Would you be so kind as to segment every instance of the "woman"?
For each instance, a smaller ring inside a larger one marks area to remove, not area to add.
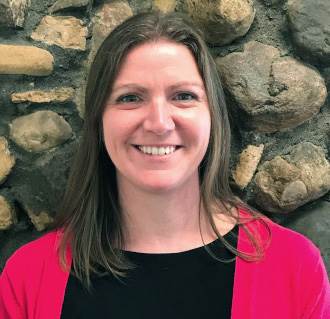
[[[223,93],[214,62],[199,32],[183,18],[175,14],[148,13],[132,17],[119,26],[107,37],[98,51],[91,67],[86,94],[86,110],[84,132],[69,181],[61,211],[53,230],[41,238],[20,248],[7,263],[0,280],[0,318],[128,318],[132,316],[139,318],[205,318],[209,317],[230,318],[330,318],[329,283],[319,250],[307,239],[301,235],[277,225],[251,209],[232,195],[228,182],[230,131]]]

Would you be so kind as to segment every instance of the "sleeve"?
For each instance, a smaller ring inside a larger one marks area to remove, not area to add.
[[[9,275],[10,271],[8,264],[4,269],[0,277],[0,319],[22,319],[24,318],[22,309],[18,302],[19,298],[18,295],[18,291],[19,287],[15,286],[13,278]]]
[[[329,280],[325,266],[319,250],[316,247],[314,258],[309,258],[309,260],[306,264],[303,270],[301,274],[301,282],[304,282],[304,287],[300,287],[302,292],[303,302],[304,306],[302,319],[330,319],[330,287]]]

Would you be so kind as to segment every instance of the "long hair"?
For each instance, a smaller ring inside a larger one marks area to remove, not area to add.
[[[218,232],[213,217],[220,211],[235,219],[243,228],[245,223],[231,208],[243,207],[250,212],[250,220],[261,218],[260,214],[234,196],[229,185],[230,127],[224,95],[215,63],[203,39],[202,33],[183,16],[176,13],[166,14],[151,12],[133,16],[114,29],[104,41],[98,50],[90,69],[86,90],[86,101],[85,120],[81,140],[72,167],[63,201],[52,229],[61,229],[62,235],[59,252],[62,265],[66,266],[66,246],[70,245],[72,253],[72,272],[89,288],[91,284],[90,278],[92,274],[99,274],[103,272],[110,272],[118,278],[124,276],[134,265],[124,258],[121,249],[124,245],[125,235],[123,231],[121,214],[116,181],[116,170],[106,151],[103,140],[102,121],[106,98],[111,94],[111,89],[120,69],[123,60],[134,47],[152,41],[166,39],[187,47],[193,55],[204,83],[208,100],[211,118],[211,129],[209,145],[204,158],[199,168],[200,188],[200,204],[204,207],[208,220],[219,239],[236,255],[249,260],[259,259],[263,253],[262,247],[247,228],[246,231],[257,253],[253,256],[239,251],[228,243]]]

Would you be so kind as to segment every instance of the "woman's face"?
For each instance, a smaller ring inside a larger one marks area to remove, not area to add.
[[[198,177],[198,167],[204,157],[209,141],[211,123],[209,109],[203,81],[200,75],[194,58],[190,51],[183,45],[165,40],[160,40],[156,42],[143,44],[131,50],[124,60],[109,97],[103,115],[103,128],[105,145],[109,155],[117,170],[117,178],[119,183],[129,183],[135,187],[150,191],[167,191],[174,190],[185,185]]]

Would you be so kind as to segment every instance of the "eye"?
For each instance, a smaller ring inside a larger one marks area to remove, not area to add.
[[[181,92],[177,94],[176,94],[174,98],[176,100],[181,101],[185,101],[196,100],[197,98],[197,96],[195,94],[187,92]]]
[[[123,95],[117,98],[116,101],[118,103],[136,103],[141,101],[141,98],[138,96],[134,94],[125,94],[127,95]]]

